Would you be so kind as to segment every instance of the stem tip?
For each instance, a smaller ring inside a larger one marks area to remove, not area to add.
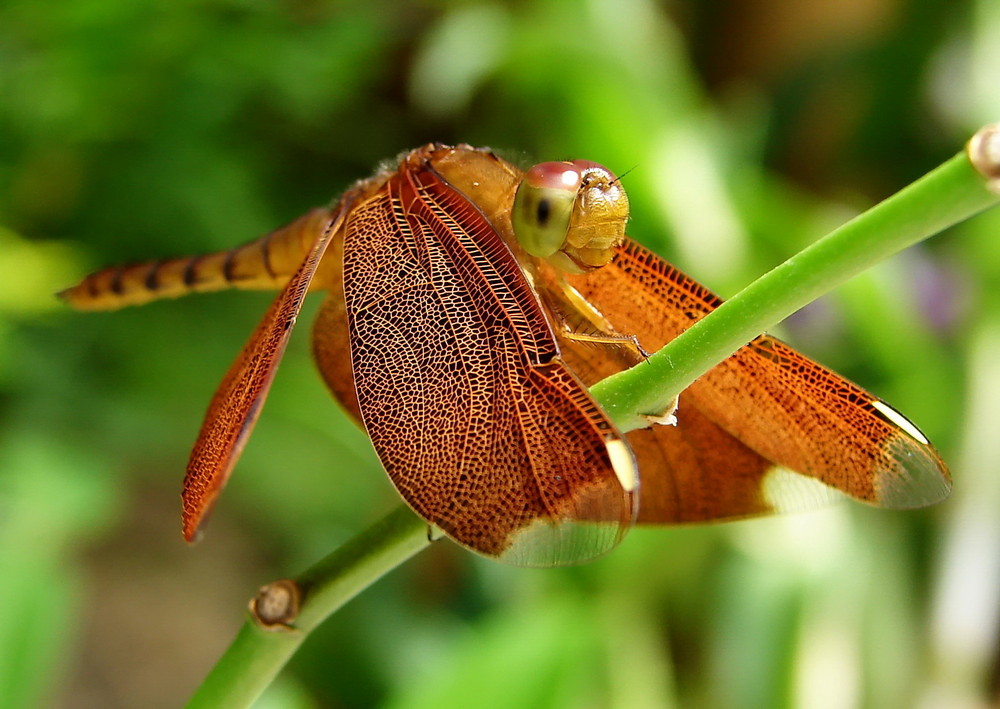
[[[990,191],[1000,194],[1000,123],[993,123],[983,127],[975,133],[966,146],[966,151],[970,161],[975,168],[987,181],[987,187]]]

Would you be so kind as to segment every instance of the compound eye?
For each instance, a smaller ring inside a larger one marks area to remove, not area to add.
[[[547,162],[536,165],[526,172],[516,194],[513,207],[512,221],[515,234],[522,247],[531,255],[547,259],[563,246],[569,229],[571,216],[583,181],[582,166],[578,161],[573,163],[567,162]]]

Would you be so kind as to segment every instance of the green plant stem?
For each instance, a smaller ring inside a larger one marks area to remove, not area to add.
[[[304,593],[293,629],[273,631],[263,629],[252,618],[248,618],[234,640],[188,703],[189,709],[232,709],[250,706],[266,688],[312,630],[331,614],[379,578],[429,545],[428,525],[406,506],[402,505],[381,520],[334,551],[295,580]]]
[[[649,425],[642,415],[661,413],[682,389],[762,332],[837,285],[895,253],[1000,202],[1000,196],[986,190],[984,178],[973,170],[964,152],[769,272],[667,345],[646,362],[595,385],[591,391],[624,431]],[[316,625],[379,577],[428,545],[427,525],[403,505],[380,522],[340,548],[296,580],[306,593],[293,631],[268,632],[249,620],[189,703],[189,707],[221,709],[250,706]]]
[[[682,390],[749,341],[821,295],[890,256],[1000,202],[1000,196],[988,190],[983,176],[976,172],[963,152],[768,272],[650,357],[646,362],[599,382],[590,390],[623,432],[650,425],[643,415],[657,415],[664,412]]]

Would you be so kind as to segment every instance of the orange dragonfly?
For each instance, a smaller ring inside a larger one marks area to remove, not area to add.
[[[229,288],[272,288],[282,290],[223,380],[209,408],[189,462],[183,490],[183,534],[190,542],[225,484],[260,411],[305,296],[311,290],[328,290],[313,330],[314,355],[323,378],[347,411],[363,424],[390,479],[413,510],[457,542],[484,555],[521,565],[559,565],[585,561],[614,548],[633,523],[669,524],[730,519],[814,506],[833,490],[884,508],[913,508],[938,502],[950,493],[950,477],[938,454],[916,427],[888,405],[772,337],[759,336],[681,394],[676,424],[620,433],[588,393],[588,385],[640,361],[722,303],[717,296],[624,235],[629,201],[611,171],[587,161],[541,163],[524,173],[486,149],[431,144],[404,154],[396,165],[354,185],[332,208],[317,208],[287,226],[228,252],[106,269],[61,294],[79,309],[110,309],[188,293]]]

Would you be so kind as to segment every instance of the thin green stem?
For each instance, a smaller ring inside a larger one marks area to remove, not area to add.
[[[295,580],[302,592],[301,605],[292,629],[266,630],[249,617],[232,643],[188,703],[189,709],[236,709],[250,706],[266,688],[312,630],[330,615],[379,578],[429,545],[428,526],[404,504],[327,556]]]
[[[640,365],[595,384],[591,391],[621,429],[625,431],[650,425],[643,415],[662,413],[682,390],[749,341],[805,305],[882,260],[1000,202],[1000,196],[988,190],[984,178],[971,165],[965,153],[960,153],[933,171],[821,239],[750,284],[745,289],[683,333]]]
[[[662,412],[680,391],[760,333],[839,284],[893,254],[1000,202],[1000,196],[987,190],[985,178],[974,170],[965,154],[960,154],[913,184],[848,223],[763,276],[640,365],[597,384],[592,392],[624,431],[648,425],[641,414]],[[428,545],[427,525],[403,505],[386,518],[340,548],[295,580],[304,593],[301,607],[290,631],[270,632],[249,620],[189,703],[193,709],[247,707],[262,692],[314,627],[378,578]]]

